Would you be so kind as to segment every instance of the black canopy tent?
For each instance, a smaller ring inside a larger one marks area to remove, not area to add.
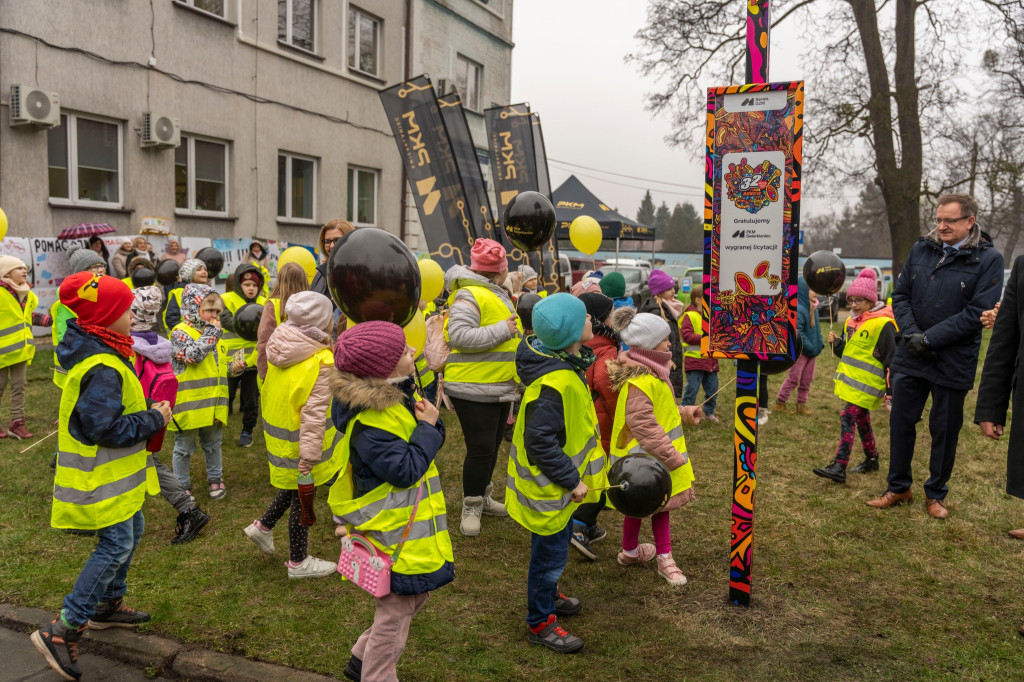
[[[583,214],[595,219],[601,227],[603,240],[615,239],[616,245],[616,258],[618,258],[619,240],[652,241],[652,259],[655,236],[654,229],[623,216],[603,203],[572,174],[568,179],[553,192],[552,201],[555,207],[556,221],[556,231],[555,235],[557,239],[569,239],[569,227],[573,220]]]

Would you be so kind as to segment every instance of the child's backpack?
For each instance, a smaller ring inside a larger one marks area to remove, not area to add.
[[[451,351],[445,338],[444,327],[447,321],[449,312],[445,311],[444,313],[435,315],[426,320],[426,342],[424,352],[430,370],[436,372],[442,371],[446,363]]]
[[[154,402],[168,401],[172,409],[175,405],[178,388],[178,380],[174,373],[170,362],[164,363],[156,363],[139,353],[136,353],[135,364],[135,371],[141,383],[145,397]],[[147,441],[147,449],[151,452],[157,452],[161,450],[166,428],[162,430]]]

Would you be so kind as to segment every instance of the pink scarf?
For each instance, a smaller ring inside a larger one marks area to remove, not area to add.
[[[670,351],[656,351],[632,347],[627,351],[620,352],[618,357],[619,361],[626,365],[641,366],[648,369],[671,387],[669,376],[672,363]]]

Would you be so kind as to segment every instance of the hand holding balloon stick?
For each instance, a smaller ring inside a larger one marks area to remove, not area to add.
[[[298,492],[301,511],[301,517],[300,522],[302,526],[307,527],[315,524],[316,521],[314,509],[314,503],[316,492],[314,480],[311,473],[300,473],[298,477]]]

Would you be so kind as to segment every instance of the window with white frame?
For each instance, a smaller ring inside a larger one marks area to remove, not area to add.
[[[196,214],[226,214],[228,203],[228,143],[182,135],[180,145],[175,151],[175,209],[177,213]]]
[[[49,197],[56,203],[91,206],[113,207],[122,205],[122,188],[123,146],[122,123],[98,119],[68,113],[61,114],[61,125],[48,131],[48,151]]]
[[[316,46],[315,34],[316,24],[316,0],[278,0],[278,40],[287,44],[314,53]]]
[[[225,7],[225,0],[174,0],[176,3],[197,9],[214,15],[222,18],[226,18]]]
[[[282,219],[313,222],[316,215],[317,159],[280,152],[278,159],[279,182],[278,197],[278,217]]]
[[[455,79],[461,98],[464,107],[476,111],[481,111],[481,93],[483,70],[482,65],[460,54],[457,55]]]
[[[348,18],[348,64],[350,68],[374,76],[379,76],[379,60],[380,52],[381,20],[355,7],[350,6]]]
[[[355,167],[349,167],[348,176],[347,220],[352,223],[359,226],[371,226],[376,225],[376,206],[377,188],[379,172],[375,170]]]

